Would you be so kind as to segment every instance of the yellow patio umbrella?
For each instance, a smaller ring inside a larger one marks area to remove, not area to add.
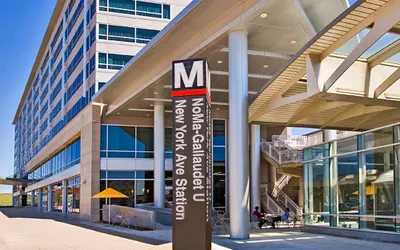
[[[374,189],[372,185],[368,186],[366,188],[366,195],[369,196],[374,194]],[[357,191],[356,191],[351,194],[358,195],[359,192]]]
[[[119,192],[112,188],[108,188],[93,196],[92,198],[99,199],[105,198],[106,199],[110,199],[108,200],[109,208],[109,215],[108,220],[109,218],[109,224],[111,223],[111,219],[110,216],[111,212],[110,202],[111,198],[129,198],[129,197]]]

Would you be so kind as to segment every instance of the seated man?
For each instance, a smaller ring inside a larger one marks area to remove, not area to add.
[[[263,215],[260,211],[259,213],[259,208],[260,207],[256,206],[254,211],[253,214],[253,215],[257,216],[259,223],[258,222],[258,226],[261,230],[263,224],[267,222],[264,217],[264,213]]]
[[[289,208],[285,208],[285,213],[282,215],[274,218],[272,224],[272,228],[275,228],[275,223],[279,221],[284,221],[288,219],[290,215],[290,211]]]

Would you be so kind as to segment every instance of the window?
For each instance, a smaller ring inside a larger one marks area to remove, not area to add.
[[[44,103],[43,102],[47,95],[49,88],[47,84],[45,87],[46,88],[44,88],[40,98],[40,103]]]
[[[51,44],[51,49],[53,50],[56,43],[63,29],[63,21],[61,21],[61,22],[57,29],[56,34],[55,34]]]
[[[75,24],[79,16],[79,15],[83,9],[84,1],[85,0],[81,0],[78,5],[71,19],[68,24],[67,29],[65,31],[65,39],[67,39]]]
[[[60,91],[62,86],[62,78],[57,84],[53,90],[50,96],[50,103],[52,103]]]
[[[137,152],[136,154],[136,158],[154,158],[154,129],[151,127],[137,127],[137,144],[136,148]]]
[[[46,121],[44,121],[41,125],[39,129],[39,133],[42,134],[47,127],[48,125],[47,119]]]
[[[75,56],[74,58],[68,67],[66,72],[65,73],[65,81],[67,81],[70,76],[74,71],[78,65],[81,60],[82,60],[83,54],[83,46],[82,46]]]
[[[49,52],[47,52],[47,53],[41,67],[41,72],[43,73],[45,67],[46,67],[49,57]]]
[[[127,42],[135,42],[135,30],[134,28],[118,26],[100,24],[99,27],[99,39],[106,40],[122,41]]]
[[[96,37],[96,26],[94,26],[92,30],[91,30],[89,35],[88,35],[86,39],[88,40],[86,41],[87,45],[86,51],[90,51],[89,50],[95,41]]]
[[[81,97],[74,106],[67,112],[66,117],[66,122],[68,122],[73,118],[84,108],[87,103],[86,99],[85,97]]]
[[[153,3],[144,1],[124,0],[100,0],[100,8],[99,6],[100,11],[105,11],[125,14],[145,16],[146,17],[159,18],[170,19],[170,5],[165,4]]]
[[[60,53],[62,49],[63,41],[60,41],[60,42],[55,51],[53,54],[53,56],[51,60],[51,63],[50,67],[53,68],[53,66],[58,58],[58,56]]]
[[[40,113],[40,118],[42,118],[48,109],[48,102],[46,102],[44,106],[41,108]]]
[[[226,201],[225,196],[226,196],[225,192],[226,168],[226,120],[214,119],[212,122],[212,126],[213,138],[212,142],[213,174],[213,208],[224,210],[226,206],[225,201]]]
[[[104,53],[99,53],[99,63],[98,67],[104,69],[110,69],[119,70],[134,56],[126,55],[108,54]]]
[[[146,16],[151,17],[162,18],[162,5],[160,4],[152,3],[148,2],[138,1],[136,2],[137,8],[137,15]]]
[[[42,77],[41,82],[41,86],[44,87],[42,86],[46,83],[45,82],[47,79],[49,75],[49,68],[48,66],[45,72]]]
[[[50,81],[50,85],[52,85],[59,74],[62,68],[62,60],[60,60],[59,64],[57,66],[54,70],[53,75],[51,77]]]
[[[94,72],[96,64],[95,66],[95,55],[93,55],[89,62],[90,63],[87,63],[86,67],[86,71],[87,77],[85,78],[89,78],[89,76]]]
[[[136,149],[135,146],[136,141],[135,134],[135,128],[133,127],[121,126],[109,126],[108,129],[108,150],[133,151]]]
[[[67,9],[65,13],[65,18],[68,19],[69,15],[71,12],[75,3],[75,0],[70,0],[69,4],[68,5]]]
[[[76,45],[83,32],[84,25],[83,21],[82,21],[75,33],[68,45],[68,46],[65,52],[65,56],[64,61],[66,61],[69,57]]]
[[[53,120],[61,110],[61,105],[62,107],[61,99],[55,106],[51,112],[50,115],[50,122],[53,121]]]
[[[83,72],[81,72],[74,81],[71,85],[67,90],[65,99],[67,103],[68,102],[78,89],[79,89],[83,82]]]
[[[157,35],[159,31],[158,30],[154,30],[144,29],[137,28],[136,31],[136,42],[138,43],[142,43],[147,44],[153,37]]]
[[[94,16],[94,15],[96,11],[96,0],[93,0],[92,4],[91,4],[90,8],[87,12],[86,14],[86,18],[87,20],[86,25],[88,25]]]
[[[135,15],[135,2],[132,0],[100,0],[100,5],[99,9],[102,11],[106,11],[118,13],[129,14]],[[107,4],[108,2],[109,6],[107,6]]]

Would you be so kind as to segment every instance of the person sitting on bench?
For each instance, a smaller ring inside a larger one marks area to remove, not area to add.
[[[264,217],[264,213],[263,215],[260,211],[259,213],[259,208],[260,207],[256,206],[254,211],[253,214],[255,216],[257,216],[259,223],[258,222],[258,226],[261,230],[263,224],[265,224],[267,222]]]
[[[287,221],[290,215],[290,211],[289,208],[285,208],[285,213],[280,216],[273,218],[272,227],[273,228],[275,228],[275,223],[281,221]]]

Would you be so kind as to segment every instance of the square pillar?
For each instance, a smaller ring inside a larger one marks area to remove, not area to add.
[[[83,220],[90,220],[96,222],[100,220],[100,204],[99,199],[92,199],[92,197],[100,191],[100,153],[101,125],[100,106],[90,104],[83,110],[84,114],[83,124],[84,124],[81,134],[81,172],[80,209],[80,218]]]
[[[251,127],[251,210],[252,210],[257,206],[261,207],[260,196],[260,159],[261,155],[260,150],[261,150],[260,145],[260,125],[252,124]]]
[[[32,190],[31,193],[31,207],[35,207],[35,190]]]
[[[249,191],[250,187],[249,178],[249,160],[248,107],[248,35],[246,30],[234,30],[229,33],[229,112],[228,135],[228,154],[229,198],[230,224],[230,237],[233,239],[249,239]]]
[[[39,189],[38,190],[38,210],[41,211],[42,211],[42,207],[43,207],[42,203],[43,199],[42,194],[42,188],[41,188]]]
[[[53,193],[52,186],[50,185],[48,185],[48,198],[47,203],[48,201],[47,211],[50,212],[52,211],[53,205]]]
[[[63,215],[67,215],[68,213],[68,184],[67,180],[63,180],[62,183],[62,213]]]
[[[155,103],[154,106],[154,206],[157,208],[165,208],[165,138],[164,105],[161,103]]]

